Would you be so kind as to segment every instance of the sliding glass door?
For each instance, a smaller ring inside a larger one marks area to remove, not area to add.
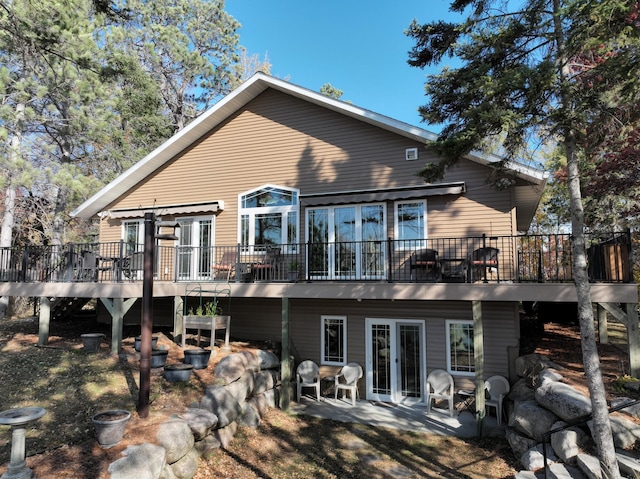
[[[318,208],[312,208],[307,211],[307,235],[310,246],[309,257],[309,271],[312,278],[331,279],[379,279],[384,277],[385,269],[385,252],[384,243],[386,227],[385,218],[385,209],[383,204],[342,206]]]

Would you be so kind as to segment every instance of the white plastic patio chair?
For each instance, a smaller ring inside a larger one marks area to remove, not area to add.
[[[342,367],[341,371],[334,378],[334,384],[335,400],[338,400],[338,391],[343,390],[343,399],[346,395],[347,391],[350,391],[352,404],[355,407],[356,396],[359,398],[358,382],[363,377],[363,370],[360,364],[355,362],[351,362]]]
[[[496,375],[488,378],[485,382],[485,389],[489,397],[485,401],[485,411],[492,406],[496,411],[497,424],[501,426],[501,422],[503,413],[503,399],[510,391],[510,385],[507,379],[501,376]]]
[[[440,369],[435,369],[427,376],[427,389],[426,393],[427,397],[427,415],[430,415],[431,405],[432,401],[445,400],[448,402],[448,407],[451,418],[453,417],[454,407],[454,383],[453,378],[447,371]]]
[[[310,360],[304,360],[298,366],[296,372],[297,394],[298,401],[300,401],[302,396],[301,394],[303,388],[315,388],[317,401],[320,401],[320,382],[321,382],[318,365],[314,362]]]

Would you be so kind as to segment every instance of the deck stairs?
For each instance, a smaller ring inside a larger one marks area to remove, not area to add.
[[[66,320],[71,319],[80,312],[85,305],[92,299],[90,298],[65,297],[63,298],[55,298],[52,303],[51,308],[51,320]]]

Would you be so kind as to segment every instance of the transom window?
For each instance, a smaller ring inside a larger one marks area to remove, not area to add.
[[[264,250],[271,246],[287,245],[286,251],[295,251],[295,245],[298,241],[298,232],[299,190],[271,185],[265,185],[259,188],[249,191],[239,196],[239,241],[245,250]]]
[[[474,349],[474,329],[472,321],[456,320],[451,320],[446,322],[447,348],[447,366],[450,373],[455,373],[461,375],[467,375],[472,376],[475,372]]]

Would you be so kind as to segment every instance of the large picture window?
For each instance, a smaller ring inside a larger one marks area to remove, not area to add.
[[[295,250],[295,245],[298,241],[298,190],[270,185],[266,185],[257,189],[249,191],[239,196],[239,241],[245,250],[264,250],[271,246],[290,245],[287,249],[291,251]]]
[[[446,321],[447,349],[447,366],[450,373],[455,374],[471,376],[475,374],[474,349],[474,329],[472,321],[454,320]]]
[[[426,202],[423,200],[411,201],[397,202],[395,205],[395,226],[394,224],[396,243],[396,249],[402,250],[409,249],[424,248],[426,241]]]
[[[346,316],[321,316],[321,338],[322,364],[331,365],[342,365],[346,364]]]

